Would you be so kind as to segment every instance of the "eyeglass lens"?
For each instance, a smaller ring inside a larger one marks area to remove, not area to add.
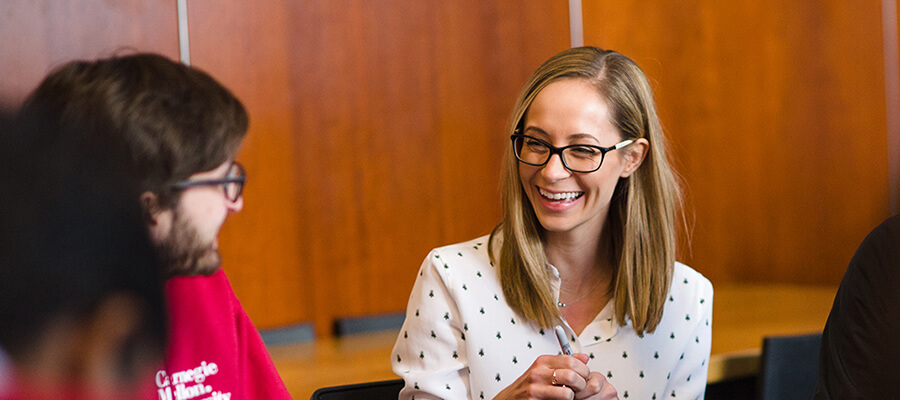
[[[237,201],[240,197],[243,190],[244,182],[228,182],[223,185],[225,192],[227,198],[232,201]],[[226,178],[228,179],[245,177],[246,173],[241,165],[235,162],[228,171]]]
[[[591,172],[597,170],[603,162],[604,155],[603,152],[596,148],[588,146],[568,146],[561,151],[563,165],[569,169],[576,172]],[[547,163],[553,152],[550,145],[545,142],[525,136],[520,136],[515,138],[514,147],[518,159],[525,163],[538,166]]]

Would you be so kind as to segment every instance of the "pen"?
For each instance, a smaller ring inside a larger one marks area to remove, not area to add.
[[[573,352],[569,341],[566,336],[565,332],[561,326],[557,325],[555,328],[556,335],[563,353],[564,355],[572,356]]]

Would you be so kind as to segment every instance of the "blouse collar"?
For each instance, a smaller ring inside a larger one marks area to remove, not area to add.
[[[585,328],[572,344],[576,352],[583,352],[581,348],[589,348],[600,343],[609,342],[619,332],[619,327],[614,316],[614,298],[610,300],[593,320]],[[547,268],[550,275],[550,281],[553,297],[559,303],[561,280],[558,269],[552,265],[548,263]],[[574,331],[563,318],[562,324],[570,338],[574,337]]]

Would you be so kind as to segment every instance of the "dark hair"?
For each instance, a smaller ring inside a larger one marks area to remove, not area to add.
[[[224,87],[203,71],[154,54],[136,54],[93,61],[76,61],[65,64],[50,74],[26,100],[22,110],[23,114],[43,114],[61,126],[76,124],[91,126],[110,124],[111,129],[94,129],[98,141],[123,141],[137,176],[139,190],[157,193],[161,207],[169,208],[177,201],[178,192],[172,190],[172,184],[196,173],[211,170],[234,156],[247,131],[248,116],[240,101]]]
[[[93,141],[96,127],[69,125],[61,128],[38,115],[32,114],[14,123],[0,116],[0,263],[0,344],[14,360],[21,360],[39,344],[43,334],[54,322],[67,319],[86,320],[105,301],[116,295],[124,295],[136,300],[141,327],[120,350],[119,360],[123,368],[131,365],[140,354],[162,357],[166,340],[166,318],[161,267],[147,234],[136,197],[139,193],[129,183],[130,168],[104,144]],[[125,374],[131,371],[118,369]]]

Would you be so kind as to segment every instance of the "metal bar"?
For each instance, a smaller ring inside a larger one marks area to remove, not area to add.
[[[190,65],[190,48],[188,28],[187,0],[177,0],[178,25],[179,37],[179,49],[181,62],[186,65]]]
[[[570,39],[571,47],[579,47],[584,45],[583,28],[582,5],[582,0],[569,0],[569,13]]]
[[[884,57],[884,66],[887,140],[890,207],[891,215],[897,214],[900,209],[900,55],[898,55],[898,28],[896,0],[882,0],[883,39]]]

